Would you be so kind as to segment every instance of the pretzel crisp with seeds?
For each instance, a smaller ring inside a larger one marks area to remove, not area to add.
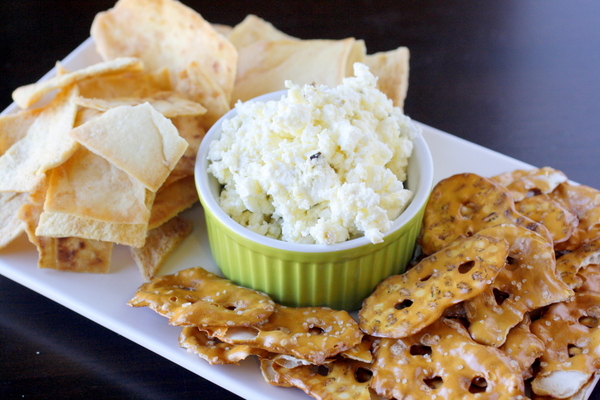
[[[382,338],[375,354],[375,359],[372,370],[373,374],[371,386],[377,393],[387,398],[402,399],[442,399],[446,400],[492,398],[496,400],[506,400],[527,399],[524,395],[524,383],[518,363],[498,349],[474,342],[460,323],[449,319],[440,319],[420,332],[409,337],[397,339]]]
[[[555,271],[556,266],[553,246],[538,234],[516,225],[502,225],[484,229],[479,234],[504,239],[509,243],[507,263],[498,274],[493,283],[478,296],[466,302],[464,306],[470,324],[468,329],[473,339],[480,343],[497,347],[504,343],[509,330],[518,324],[526,313],[553,303],[565,300],[574,295],[569,287],[560,280]]]
[[[291,369],[283,367],[276,361],[270,362],[261,360],[261,367],[263,371],[263,376],[269,377],[268,382],[278,386],[295,386],[316,399],[323,400],[337,400],[342,399],[371,400],[370,382],[372,375],[370,364],[340,357],[325,365],[303,366]]]
[[[547,167],[528,170],[520,170],[510,171],[491,178],[496,181],[508,189],[516,202],[520,201],[528,197],[550,193],[560,184],[568,180],[567,176],[562,171]]]
[[[359,328],[357,323],[348,312],[335,310],[325,307],[303,307],[295,308],[277,305],[275,310],[268,320],[261,325],[244,327],[208,327],[202,328],[210,335],[230,344],[245,344],[274,353],[291,355],[315,364],[322,364],[332,357],[359,344],[363,335]]]
[[[556,250],[565,251],[574,251],[582,245],[600,237],[600,191],[585,185],[577,185],[566,182],[559,185],[550,195],[554,199],[577,216],[578,220],[578,225],[568,240],[556,245]]]
[[[582,277],[579,275],[579,271],[591,265],[596,265],[600,264],[600,238],[583,245],[577,249],[561,256],[557,259],[556,268],[561,278],[567,285],[573,289],[579,289],[583,283]]]
[[[149,282],[142,285],[127,305],[135,307],[149,307],[158,313],[168,318],[171,325],[184,326],[226,325],[231,326],[246,326],[255,325],[266,321],[275,309],[275,304],[266,294],[250,289],[238,286],[226,279],[211,273],[199,267],[182,270],[175,274],[155,277]]]
[[[571,236],[575,230],[579,222],[577,216],[564,207],[556,201],[552,199],[549,195],[544,194],[525,198],[523,200],[516,202],[516,210],[523,215],[531,219],[544,225],[548,230],[552,238],[554,244],[567,241]]]
[[[543,317],[533,322],[531,326],[531,331],[544,342],[546,350],[540,359],[540,369],[532,382],[532,389],[537,395],[548,396],[562,399],[576,394],[591,378],[594,373],[600,369],[600,292],[579,292],[569,301],[555,304],[550,307]]]
[[[267,356],[269,352],[244,345],[232,345],[221,341],[215,338],[211,337],[203,331],[195,327],[184,327],[179,338],[179,343],[181,347],[186,349],[190,352],[196,354],[208,362],[213,365],[218,364],[235,364],[251,355],[263,356]]]
[[[492,282],[504,264],[509,249],[506,240],[477,234],[469,238],[465,238],[424,259],[402,275],[395,275],[385,279],[365,301],[358,315],[361,329],[371,336],[397,338],[412,335],[438,319],[447,307],[472,298],[483,292]]]
[[[452,176],[439,182],[434,188],[431,194],[425,210],[422,233],[420,239],[420,243],[425,254],[433,254],[460,236],[471,236],[483,228],[508,223],[522,226],[540,234],[552,242],[552,238],[546,227],[522,215],[516,211],[514,202],[508,190],[495,181],[472,173],[464,173]]]

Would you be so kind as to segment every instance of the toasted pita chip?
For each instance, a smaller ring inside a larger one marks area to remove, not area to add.
[[[188,235],[192,232],[193,226],[192,222],[179,217],[175,217],[158,227],[148,231],[148,235],[144,246],[140,248],[131,248],[131,253],[145,281],[150,281],[155,275],[166,259]]]
[[[98,51],[104,59],[113,59],[117,57],[127,56],[140,57],[151,72],[164,67],[169,68],[175,81],[184,70],[195,79],[186,95],[198,95],[193,86],[207,79],[222,90],[228,105],[236,74],[237,54],[234,46],[196,12],[178,1],[170,0],[120,0],[111,10],[97,14],[92,25],[91,34],[96,43]],[[201,103],[211,111],[210,106],[202,100],[210,100],[211,95],[190,98]],[[196,80],[200,75],[202,79]]]
[[[38,236],[61,237],[68,237],[70,236],[116,243],[136,247],[142,247],[146,239],[148,228],[148,224],[130,224],[112,223],[101,221],[88,219],[68,214],[56,212],[43,212],[40,217],[40,221],[34,233]]]
[[[145,71],[129,71],[114,75],[88,78],[77,83],[82,97],[89,98],[108,99],[124,97],[146,97],[156,92],[167,91],[172,91],[172,86],[169,69],[163,68],[153,73],[149,73]]]
[[[233,27],[227,38],[238,50],[244,47],[252,44],[256,42],[265,40],[269,41],[278,40],[301,40],[284,33],[275,28],[272,24],[255,15],[248,14],[242,22]]]
[[[0,155],[4,154],[11,146],[21,139],[24,138],[28,130],[40,113],[42,109],[34,109],[30,110],[25,110],[10,114],[0,116]]]
[[[407,47],[400,47],[394,50],[372,54],[365,57],[364,62],[373,74],[378,77],[378,88],[388,96],[393,102],[395,106],[403,108],[408,89],[409,65],[409,61],[410,53]]]
[[[189,208],[198,201],[198,196],[193,175],[187,177],[172,183],[167,186],[163,186],[157,193],[151,210],[151,214],[149,224],[149,229],[153,229],[165,223],[183,211]]]
[[[22,220],[18,216],[18,212],[22,205],[27,204],[29,195],[26,193],[19,193],[5,192],[0,194],[0,249],[5,247],[24,232],[25,226]]]
[[[86,98],[79,96],[74,99],[75,103],[83,107],[92,108],[101,111],[105,111],[123,105],[136,106],[144,103],[148,103],[164,116],[170,118],[180,116],[192,116],[203,115],[207,111],[201,104],[188,100],[181,95],[175,92],[156,92],[149,96],[140,98],[132,97],[123,97],[107,99]]]
[[[115,59],[111,61],[95,64],[83,69],[69,73],[65,73],[54,77],[44,81],[20,87],[15,90],[12,95],[13,99],[17,105],[22,108],[28,108],[43,97],[46,94],[55,89],[64,88],[88,77],[95,76],[119,73],[118,72],[139,70],[143,69],[143,63],[138,58],[124,57]]]
[[[38,262],[38,268],[45,268],[65,271],[95,273],[108,273],[110,268],[113,247],[113,243],[90,240],[73,237],[58,238],[38,236],[35,235],[35,231],[42,208],[40,204],[28,203],[23,206],[19,212],[19,217],[24,221],[29,240],[37,247],[39,255]]]
[[[41,185],[45,177],[45,172],[61,164],[71,156],[77,148],[78,144],[68,135],[74,124],[77,106],[70,101],[77,93],[76,87],[70,88],[59,93],[51,103],[43,109],[27,131],[25,137],[15,143],[0,157],[0,191],[31,192]]]
[[[231,32],[233,28],[233,27],[228,25],[215,23],[211,23],[211,25],[216,32],[227,38]]]
[[[138,106],[121,106],[106,111],[103,115],[72,130],[70,136],[95,153],[103,157],[142,183],[145,187],[154,192],[161,186],[185,151],[188,145],[186,141],[180,137],[176,128],[170,121],[146,103]]]
[[[48,182],[48,189],[44,206],[44,212],[59,212],[90,219],[113,223],[146,224],[150,217],[150,211],[147,206],[147,190],[141,183],[110,163],[105,159],[91,152],[84,147],[80,147],[64,164],[50,171]]]
[[[197,117],[182,116],[173,118],[171,120],[179,132],[179,135],[187,141],[188,147],[185,152],[176,165],[167,179],[163,184],[163,186],[169,185],[173,182],[194,174],[196,155],[201,142],[206,133],[206,130],[203,125],[203,121]]]
[[[341,40],[263,40],[247,45],[239,50],[238,71],[232,96],[232,104],[238,100],[245,101],[265,93],[285,89],[285,80],[291,80],[297,84],[321,84],[333,87],[342,83],[343,78],[348,75],[354,62],[362,61],[360,51],[355,47],[356,41],[353,37]]]

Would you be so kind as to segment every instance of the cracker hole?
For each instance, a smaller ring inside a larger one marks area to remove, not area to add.
[[[413,303],[414,302],[408,299],[406,299],[401,302],[396,304],[395,304],[394,308],[397,310],[401,310],[410,307]]]
[[[321,328],[317,326],[313,326],[308,329],[308,333],[312,335],[320,335],[324,333],[325,332],[324,329]]]
[[[574,357],[583,353],[582,349],[575,345],[571,344],[569,344],[568,347],[568,351],[569,357]]]
[[[526,197],[532,197],[537,196],[542,194],[542,191],[538,188],[534,188],[529,190],[528,190],[526,194]]]
[[[516,270],[519,266],[519,264],[515,258],[508,256],[506,259],[505,266],[504,268],[510,271],[512,271]]]
[[[427,346],[419,344],[415,344],[411,346],[409,351],[411,355],[420,356],[431,355],[432,353],[432,348],[429,346]]]
[[[487,388],[487,381],[482,377],[477,376],[479,377],[474,377],[471,382],[469,388],[469,392],[473,394],[486,392]]]
[[[361,367],[359,367],[355,370],[354,377],[357,383],[365,383],[369,381],[372,377],[373,373],[369,369]]]
[[[501,306],[504,302],[504,301],[510,297],[510,294],[502,291],[496,288],[494,288],[493,291],[494,298],[497,304],[497,305]]]
[[[443,380],[441,377],[437,376],[436,377],[428,378],[423,379],[423,381],[428,387],[432,389],[436,389],[440,388],[443,384]]]
[[[600,319],[595,317],[587,316],[583,316],[578,319],[579,323],[591,329],[596,328],[598,328],[600,324]]]
[[[323,376],[328,376],[330,372],[330,370],[329,366],[325,365],[313,365],[309,367],[310,371],[316,374]]]
[[[428,280],[432,277],[432,274],[430,274],[420,279],[421,282],[424,282]]]
[[[478,211],[480,207],[476,204],[472,202],[470,202],[462,205],[459,210],[460,215],[466,218],[472,218],[473,215]]]
[[[458,268],[458,272],[462,274],[466,274],[467,273],[475,266],[475,262],[473,261],[467,261],[469,262],[462,263]]]

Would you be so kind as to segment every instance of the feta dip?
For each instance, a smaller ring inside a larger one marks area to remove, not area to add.
[[[412,193],[402,185],[406,178],[408,161],[413,148],[412,139],[421,132],[376,86],[377,80],[364,64],[355,63],[353,77],[347,77],[336,87],[317,85],[296,85],[286,80],[287,94],[278,101],[251,101],[234,105],[238,115],[223,121],[221,137],[210,144],[208,169],[222,186],[219,202],[222,209],[241,225],[263,235],[288,242],[330,244],[341,242],[364,235],[373,243],[383,242],[383,235],[411,201]]]

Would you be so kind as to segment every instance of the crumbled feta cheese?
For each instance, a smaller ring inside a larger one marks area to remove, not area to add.
[[[237,103],[237,116],[223,122],[221,138],[211,143],[209,154],[209,170],[223,186],[219,201],[221,208],[240,224],[260,234],[290,242],[332,244],[365,235],[372,243],[381,242],[384,234],[409,203],[412,193],[403,186],[415,135],[420,134],[417,128],[376,86],[376,79],[364,64],[355,63],[353,77],[345,78],[342,84],[333,88],[311,85],[299,86],[287,81],[288,94],[278,101]]]

